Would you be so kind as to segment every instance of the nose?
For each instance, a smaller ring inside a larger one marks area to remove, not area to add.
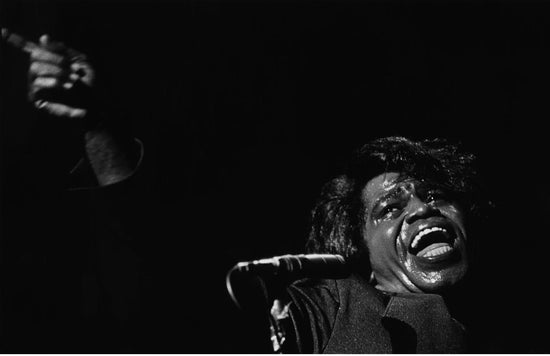
[[[409,201],[407,209],[407,215],[405,220],[409,225],[420,219],[425,219],[431,217],[437,216],[441,216],[441,212],[435,207],[427,203],[418,197],[413,195]]]

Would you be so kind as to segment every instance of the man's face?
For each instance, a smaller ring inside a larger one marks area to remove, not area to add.
[[[399,173],[388,172],[369,180],[362,193],[362,200],[366,210],[366,220],[363,230],[363,239],[369,250],[370,261],[376,280],[376,288],[390,292],[434,292],[453,285],[464,277],[468,266],[466,251],[466,237],[463,216],[458,206],[444,191],[412,179],[399,180]]]

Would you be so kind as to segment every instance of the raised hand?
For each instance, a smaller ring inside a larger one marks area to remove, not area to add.
[[[81,119],[87,116],[92,105],[93,91],[95,79],[95,72],[85,55],[59,42],[53,41],[46,35],[41,36],[38,44],[28,41],[21,36],[10,32],[6,29],[2,29],[2,38],[12,45],[30,54],[30,63],[28,75],[29,83],[28,98],[38,109],[58,117]]]

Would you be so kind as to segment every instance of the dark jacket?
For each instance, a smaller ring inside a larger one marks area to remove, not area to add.
[[[296,340],[285,345],[285,352],[316,353],[465,353],[465,328],[457,321],[451,317],[441,296],[432,294],[385,294],[375,289],[359,276],[353,275],[345,279],[335,280],[303,280],[292,285],[288,291],[290,298],[290,321],[292,325],[287,340]]]

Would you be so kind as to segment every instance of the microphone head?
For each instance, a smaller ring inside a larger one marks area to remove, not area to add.
[[[296,279],[309,277],[314,278],[346,278],[350,273],[349,268],[343,256],[332,254],[301,254],[299,255],[286,255],[246,262],[240,262],[235,267],[239,272],[250,273],[261,275],[292,277]]]

